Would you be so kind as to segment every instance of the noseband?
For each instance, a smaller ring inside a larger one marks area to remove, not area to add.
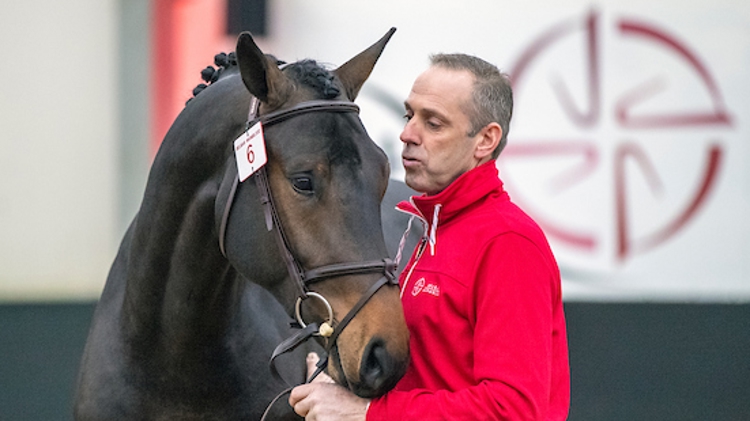
[[[267,229],[275,233],[276,242],[289,274],[297,289],[296,318],[302,330],[282,343],[275,349],[271,359],[271,369],[278,377],[278,373],[273,363],[276,357],[293,349],[312,336],[318,335],[327,338],[325,350],[329,353],[340,334],[357,313],[380,288],[386,284],[399,285],[395,275],[396,266],[391,259],[387,258],[377,261],[338,263],[305,270],[292,253],[273,199],[265,166],[253,174],[263,207]],[[382,277],[371,286],[343,319],[334,326],[333,313],[331,306],[323,296],[309,290],[308,286],[323,280],[341,276],[366,274],[383,273]],[[248,120],[248,129],[260,121],[264,128],[280,123],[299,115],[317,112],[338,113],[359,112],[359,107],[352,102],[319,100],[302,102],[290,108],[259,116],[259,101],[253,97]],[[300,313],[301,302],[312,297],[323,302],[328,311],[328,319],[322,324],[315,323],[305,324]],[[230,212],[239,182],[239,177],[235,175],[223,213],[219,229],[219,244],[222,253],[226,256],[225,243],[226,230]],[[326,365],[320,364],[319,373]],[[322,363],[328,358],[321,358]]]

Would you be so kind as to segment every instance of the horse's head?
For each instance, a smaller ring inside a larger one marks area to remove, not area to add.
[[[239,37],[236,53],[242,79],[247,90],[261,102],[257,115],[260,119],[316,101],[324,109],[290,114],[263,128],[268,160],[265,170],[276,215],[291,256],[303,272],[351,264],[382,261],[388,257],[381,228],[380,204],[387,186],[389,167],[386,155],[370,138],[350,102],[354,100],[394,30],[390,30],[381,40],[337,69],[330,72],[309,59],[278,69],[275,59],[264,55],[247,32]],[[362,397],[376,396],[390,389],[404,373],[408,359],[408,333],[402,313],[398,287],[390,283],[378,289],[356,312],[348,325],[342,321],[385,275],[382,269],[366,271],[336,271],[322,275],[306,286],[307,290],[320,294],[332,307],[336,345],[331,348],[329,370],[333,378]],[[270,290],[292,315],[301,288],[288,273],[282,252],[274,245],[273,233],[267,230],[259,196],[263,189],[250,178],[237,187],[232,212],[226,227],[225,254],[240,273]],[[302,300],[301,311],[306,322],[328,319],[328,311],[320,298]],[[327,108],[327,104],[345,104],[344,108]]]

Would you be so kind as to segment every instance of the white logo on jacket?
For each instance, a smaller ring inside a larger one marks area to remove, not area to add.
[[[416,297],[416,296],[422,292],[436,296],[440,296],[440,290],[438,286],[432,283],[425,285],[426,283],[425,278],[420,278],[415,284],[412,291],[412,295]]]

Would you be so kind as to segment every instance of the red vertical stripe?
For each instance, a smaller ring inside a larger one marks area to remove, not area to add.
[[[175,72],[175,59],[172,55],[174,42],[173,31],[173,13],[175,0],[153,0],[151,35],[152,42],[150,66],[152,70],[151,101],[153,116],[151,126],[151,139],[152,153],[156,152],[174,117],[171,115],[169,105],[174,95],[171,82],[172,76]]]
[[[229,52],[232,48],[232,40],[225,37],[226,19],[226,0],[152,0],[151,51],[151,102],[153,117],[151,125],[151,147],[154,154],[171,125],[192,94],[192,89],[200,82],[200,71],[207,66],[213,64],[213,56],[220,51]]]

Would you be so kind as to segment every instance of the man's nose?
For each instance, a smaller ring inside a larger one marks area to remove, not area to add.
[[[411,143],[415,144],[418,143],[418,139],[414,125],[414,119],[412,118],[406,122],[402,131],[399,138],[402,142],[407,143]]]

